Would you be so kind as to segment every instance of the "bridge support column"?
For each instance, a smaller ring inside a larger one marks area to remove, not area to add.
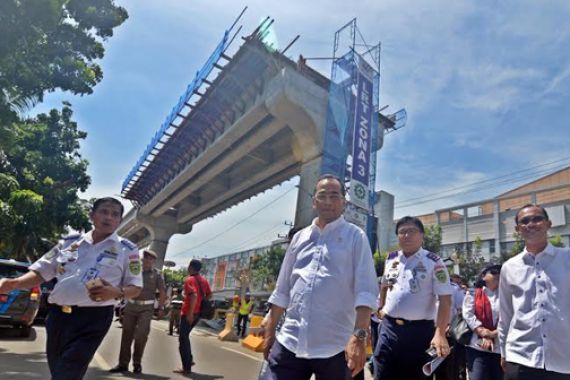
[[[158,217],[154,217],[143,215],[137,215],[137,221],[144,225],[148,230],[150,234],[150,244],[149,249],[150,249],[157,253],[158,257],[156,261],[155,268],[162,269],[169,240],[171,236],[177,233],[185,234],[191,231],[192,226],[186,226],[178,224],[175,217],[165,215]]]
[[[301,168],[297,201],[294,227],[303,227],[308,226],[316,215],[314,212],[312,205],[312,197],[315,185],[321,173],[320,173],[322,162],[322,155],[316,158],[303,164]]]

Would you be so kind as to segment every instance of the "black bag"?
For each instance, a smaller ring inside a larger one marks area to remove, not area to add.
[[[199,277],[196,277],[196,278],[201,296],[201,301],[200,308],[199,317],[205,319],[212,319],[214,315],[214,309],[211,303],[207,298],[206,300],[206,295],[202,290]]]
[[[467,323],[464,319],[461,312],[457,312],[454,316],[451,321],[450,326],[448,332],[448,336],[453,340],[458,343],[462,345],[467,345],[470,343],[473,332],[469,327]]]

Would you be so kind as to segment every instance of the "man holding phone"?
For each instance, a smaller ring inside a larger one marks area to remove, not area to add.
[[[0,293],[5,293],[16,289],[33,287],[57,277],[57,282],[49,297],[50,305],[46,322],[47,342],[46,347],[48,364],[53,379],[82,379],[92,358],[107,332],[112,322],[114,305],[119,297],[132,298],[139,294],[142,284],[140,259],[137,247],[131,242],[118,236],[115,231],[122,220],[123,206],[119,201],[113,198],[101,198],[96,200],[89,215],[93,226],[92,230],[84,234],[76,234],[67,236],[52,249],[29,267],[29,272],[17,278],[0,280]]]

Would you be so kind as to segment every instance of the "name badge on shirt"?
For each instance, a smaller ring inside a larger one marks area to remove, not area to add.
[[[99,274],[99,270],[95,268],[89,268],[85,274],[84,275],[81,281],[84,285],[88,282],[93,280],[98,277]]]
[[[415,277],[413,277],[409,282],[410,291],[411,293],[415,293],[419,292],[420,288],[419,282],[417,278]]]

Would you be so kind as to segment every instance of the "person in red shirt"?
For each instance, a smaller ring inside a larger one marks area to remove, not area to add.
[[[202,299],[210,299],[211,295],[211,290],[208,281],[199,274],[202,264],[199,260],[194,259],[189,262],[188,270],[189,276],[187,276],[184,282],[184,298],[181,310],[179,333],[179,351],[182,363],[182,368],[175,369],[173,372],[178,374],[187,375],[191,374],[191,368],[193,364],[190,340],[190,334],[195,325],[198,323]]]

